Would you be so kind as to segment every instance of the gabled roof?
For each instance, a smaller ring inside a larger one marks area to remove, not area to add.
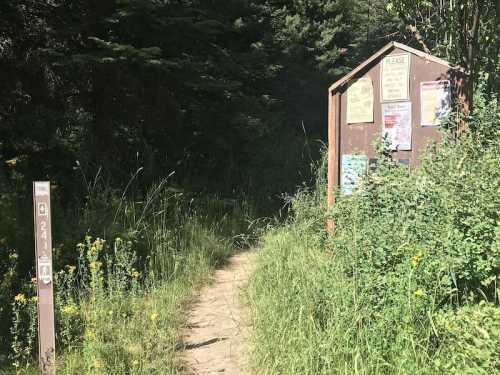
[[[464,71],[462,67],[453,66],[447,61],[400,43],[394,41],[389,43],[375,53],[369,58],[359,65],[349,73],[344,76],[338,80],[332,85],[330,86],[329,91],[332,92],[338,88],[342,86],[347,82],[351,80],[354,76],[388,51],[393,48],[397,48],[401,49],[430,61],[440,64],[454,70]]]

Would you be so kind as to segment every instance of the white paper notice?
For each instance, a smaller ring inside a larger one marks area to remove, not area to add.
[[[439,81],[435,81],[421,82],[420,92],[421,110],[421,126],[435,126],[440,124],[441,120],[449,114],[451,110],[451,101],[450,82],[447,80],[443,80]]]
[[[382,103],[382,109],[383,125],[382,136],[387,138],[390,142],[392,150],[411,150],[411,102],[397,102],[393,103]]]
[[[389,55],[382,60],[381,71],[381,100],[384,101],[409,100],[409,81],[410,59],[410,54],[397,54],[395,55]]]
[[[373,122],[373,84],[371,78],[360,78],[350,85],[347,91],[347,123],[369,123]]]

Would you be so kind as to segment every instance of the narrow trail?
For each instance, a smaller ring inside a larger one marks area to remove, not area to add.
[[[188,328],[185,333],[185,350],[183,357],[188,374],[199,375],[217,374],[246,375],[250,374],[248,367],[248,353],[247,340],[249,332],[249,327],[247,311],[241,299],[241,293],[254,269],[256,251],[244,251],[233,256],[225,267],[215,272],[213,283],[202,289],[198,300],[192,307],[188,321]]]

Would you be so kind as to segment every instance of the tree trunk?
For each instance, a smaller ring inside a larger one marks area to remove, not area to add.
[[[477,77],[476,66],[476,60],[479,54],[479,47],[478,43],[480,19],[483,6],[482,0],[475,0],[472,7],[473,14],[471,27],[467,30],[467,34],[465,38],[466,42],[465,50],[466,54],[466,67],[469,73],[469,77],[467,82],[466,93],[469,105],[469,114],[473,114],[473,96]]]

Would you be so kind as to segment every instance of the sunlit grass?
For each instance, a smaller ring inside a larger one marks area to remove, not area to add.
[[[254,324],[252,340],[253,364],[258,374],[317,375],[335,374],[356,375],[389,374],[427,375],[440,374],[495,374],[500,372],[500,317],[498,279],[499,220],[500,144],[498,140],[482,146],[472,134],[456,141],[444,144],[426,156],[421,168],[409,170],[380,155],[376,170],[370,173],[355,195],[349,197],[339,196],[335,205],[329,212],[326,207],[325,186],[321,171],[317,189],[301,190],[291,201],[294,215],[288,222],[269,231],[262,241],[258,268],[247,290]],[[333,236],[326,233],[326,216],[335,217],[336,230]]]
[[[57,271],[55,276],[56,358],[58,374],[177,374],[183,367],[179,359],[182,346],[182,332],[185,322],[185,308],[197,289],[208,280],[215,267],[222,264],[232,253],[245,229],[247,212],[235,200],[229,203],[208,197],[187,200],[181,193],[169,191],[162,182],[150,191],[142,202],[119,200],[113,204],[117,213],[109,216],[98,196],[92,198],[84,217],[85,223],[107,222],[111,229],[108,233],[124,233],[121,237],[110,238],[106,241],[88,236],[71,250],[74,254],[63,254],[64,259],[75,259]],[[27,282],[18,298],[13,303],[14,318],[11,360],[12,368],[3,370],[5,374],[36,374],[36,302],[33,302],[34,284]],[[113,218],[112,223],[103,219],[104,214]]]

